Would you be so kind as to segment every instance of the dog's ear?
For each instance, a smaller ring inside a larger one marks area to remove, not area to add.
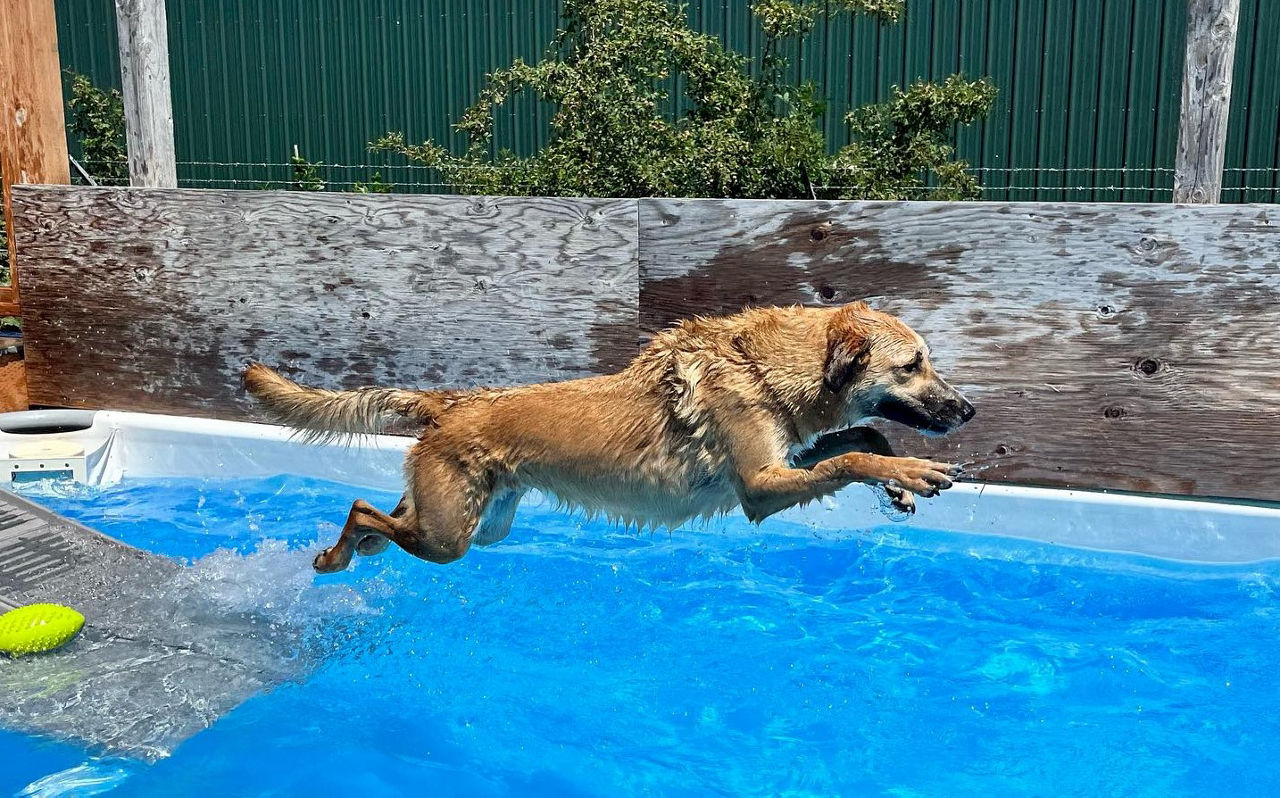
[[[866,335],[864,326],[858,318],[858,311],[868,309],[864,303],[857,303],[839,310],[829,323],[827,333],[827,353],[823,377],[824,388],[837,394],[858,377],[870,361],[870,343]]]

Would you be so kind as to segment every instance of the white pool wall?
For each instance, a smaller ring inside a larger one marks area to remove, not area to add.
[[[937,498],[919,500],[917,515],[894,526],[901,535],[918,528],[1026,539],[1064,546],[1131,553],[1188,562],[1241,563],[1280,558],[1280,507],[1085,491],[1036,488],[989,483],[960,483]],[[403,489],[402,460],[411,438],[389,436],[363,437],[352,445],[300,443],[288,430],[276,426],[165,415],[98,410],[87,429],[51,435],[79,443],[85,450],[89,484],[108,485],[129,478],[176,477],[261,477],[287,473],[391,491]],[[774,517],[826,530],[871,529],[889,524],[871,491],[857,484],[820,503],[785,511]],[[33,436],[0,431],[0,449],[32,440]],[[0,414],[1,426],[23,414]],[[525,502],[542,501],[542,497],[531,495]]]

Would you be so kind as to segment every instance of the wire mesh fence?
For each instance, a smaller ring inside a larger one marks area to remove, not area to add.
[[[445,181],[438,170],[427,166],[399,163],[309,163],[316,179],[308,187],[299,179],[295,163],[258,161],[251,162],[188,160],[177,162],[179,183],[182,187],[252,190],[319,190],[345,192],[460,193],[454,185]],[[968,171],[978,179],[982,201],[1143,202],[1169,202],[1173,197],[1174,169],[1170,167],[970,167]],[[1228,168],[1224,170],[1224,202],[1280,202],[1280,168]],[[815,186],[819,198],[833,198],[849,187],[837,182]],[[933,185],[898,186],[910,199],[926,199]],[[109,172],[102,163],[80,162],[93,175]],[[127,178],[94,178],[99,185],[127,185]]]

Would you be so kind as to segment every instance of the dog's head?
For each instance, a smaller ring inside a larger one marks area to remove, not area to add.
[[[945,434],[959,427],[975,415],[974,406],[935,372],[930,361],[929,349],[922,338],[896,317],[873,310],[864,303],[856,303],[837,309],[827,327],[827,350],[823,378],[823,389],[839,397],[847,422],[853,423],[862,418],[879,417],[907,425],[928,434]]]

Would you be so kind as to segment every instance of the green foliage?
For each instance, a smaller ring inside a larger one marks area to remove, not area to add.
[[[866,107],[848,116],[857,141],[832,157],[818,124],[826,105],[811,84],[788,84],[780,43],[808,35],[821,15],[856,12],[895,22],[901,13],[901,0],[757,0],[750,6],[765,35],[758,74],[747,57],[725,49],[717,38],[690,30],[683,11],[666,0],[564,0],[564,25],[539,64],[518,61],[489,75],[483,91],[454,127],[467,136],[467,150],[460,157],[436,141],[409,145],[402,133],[391,132],[369,144],[372,150],[396,153],[439,170],[446,183],[463,192],[482,194],[619,196],[808,197],[816,184],[826,197],[955,198],[972,195],[977,188],[964,163],[951,160],[950,136],[955,125],[974,121],[988,109],[995,93],[990,83],[953,77],[941,85],[919,83],[883,104]],[[550,141],[538,152],[527,157],[493,149],[494,110],[524,91],[555,106]],[[670,97],[671,85],[679,85],[682,97]],[[676,104],[689,110],[672,119]],[[931,174],[936,187],[924,189]]]
[[[372,172],[369,182],[355,181],[352,184],[352,192],[357,193],[367,194],[374,193],[392,193],[392,186],[383,182],[380,172]]]
[[[124,115],[121,93],[116,89],[104,90],[96,87],[88,77],[68,70],[70,98],[67,104],[68,114],[68,130],[79,143],[83,158],[82,165],[95,181],[104,185],[128,185],[128,173]]]
[[[294,144],[293,153],[290,159],[293,172],[293,178],[288,185],[288,190],[303,191],[325,191],[326,185],[319,172],[322,162],[311,162],[300,155],[298,146]]]
[[[290,161],[293,172],[293,178],[287,185],[288,190],[303,191],[326,191],[328,186],[321,175],[322,162],[311,162],[300,154],[298,146],[295,144]],[[351,182],[351,192],[366,194],[375,193],[391,193],[392,189],[391,185],[384,183],[380,172],[374,171],[367,182],[355,181]],[[265,191],[274,188],[273,184],[267,183],[261,186]]]
[[[951,160],[955,150],[950,143],[950,131],[957,125],[971,123],[986,113],[996,96],[997,89],[988,80],[968,81],[952,75],[942,84],[917,82],[904,91],[895,86],[892,98],[883,103],[863,107],[848,114],[846,118],[856,140],[837,154],[832,163],[833,177],[847,179],[849,192],[854,196],[873,199],[896,199],[919,194],[924,185],[923,174],[932,173],[937,184],[930,192],[931,199],[965,200],[978,198],[980,192],[977,180],[965,170],[967,163]]]
[[[312,162],[301,155],[298,146],[294,144],[293,153],[290,159],[293,175],[292,179],[286,185],[287,190],[302,191],[326,191],[330,187],[321,176],[322,162]],[[354,193],[366,194],[375,193],[392,193],[392,186],[384,182],[380,172],[374,171],[367,182],[359,181],[352,181],[350,191]],[[259,184],[260,190],[273,190],[279,187],[270,181]]]

